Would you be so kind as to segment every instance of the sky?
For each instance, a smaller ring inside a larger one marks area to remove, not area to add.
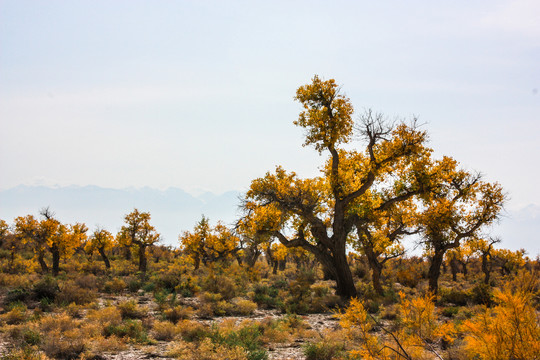
[[[0,0],[0,190],[22,185],[94,185],[113,188],[148,187],[162,189],[178,187],[191,192],[245,191],[252,180],[274,169],[278,164],[303,176],[316,176],[324,160],[313,148],[303,147],[303,131],[292,124],[301,109],[293,99],[296,89],[317,74],[326,79],[335,78],[360,114],[367,108],[387,115],[390,119],[418,117],[430,135],[430,144],[438,156],[452,156],[468,169],[482,172],[487,180],[500,182],[510,197],[507,207],[514,210],[540,201],[538,157],[540,153],[540,2],[536,0],[440,1],[172,1]]]

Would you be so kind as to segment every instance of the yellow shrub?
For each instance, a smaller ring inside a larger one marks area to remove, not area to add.
[[[87,315],[87,319],[98,324],[103,327],[110,325],[117,326],[122,322],[122,318],[120,310],[114,307],[110,306],[102,309],[94,310],[90,310]]]
[[[106,352],[117,352],[122,351],[127,349],[127,346],[123,340],[115,335],[112,335],[108,337],[100,336],[94,338],[90,345],[91,351],[97,354],[100,354]]]
[[[434,331],[437,326],[434,301],[434,296],[429,294],[429,293],[422,297],[417,297],[410,300],[406,299],[402,292],[401,295],[401,304],[399,308],[401,319],[406,328],[407,328],[421,339],[428,340],[426,339],[432,340],[434,336]]]
[[[232,301],[234,305],[234,313],[238,314],[239,315],[244,315],[244,316],[253,314],[253,313],[257,308],[257,304],[249,300],[240,298],[236,298],[232,300]]]
[[[14,306],[11,310],[4,314],[3,313],[0,317],[0,321],[1,320],[7,324],[19,324],[25,322],[28,318],[28,313],[26,308],[27,307],[23,305],[21,306]]]
[[[463,327],[466,333],[465,340],[465,348],[469,356],[483,360],[510,359],[522,360],[539,358],[540,350],[540,318],[531,303],[532,299],[530,293],[520,291],[513,293],[508,290],[504,292],[496,292],[495,295],[498,305],[491,309],[487,309],[482,313],[472,319],[465,322]]]
[[[151,333],[153,337],[157,340],[162,341],[171,341],[175,338],[179,331],[176,326],[172,323],[168,321],[154,321],[153,328]]]

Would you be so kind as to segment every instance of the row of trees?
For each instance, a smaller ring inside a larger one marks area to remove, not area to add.
[[[17,253],[24,247],[28,248],[33,251],[43,273],[48,273],[50,269],[54,276],[59,274],[61,258],[70,258],[78,249],[90,255],[96,251],[100,254],[107,268],[111,268],[107,253],[115,245],[124,249],[130,257],[132,248],[136,250],[139,256],[139,271],[145,273],[147,268],[146,249],[159,241],[159,235],[150,223],[150,214],[146,212],[140,212],[136,209],[124,217],[125,223],[115,238],[108,230],[98,227],[89,236],[87,227],[84,223],[68,224],[63,224],[55,218],[54,213],[49,208],[45,208],[40,211],[41,219],[37,219],[32,215],[22,216],[15,218],[12,230],[4,220],[0,220],[0,244],[2,248],[9,250],[11,265]],[[46,253],[50,253],[52,263],[50,268],[46,261]]]

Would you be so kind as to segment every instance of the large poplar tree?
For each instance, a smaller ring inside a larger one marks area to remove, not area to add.
[[[377,190],[379,194],[375,204],[370,205],[372,211],[385,211],[395,204],[427,191],[431,177],[426,169],[424,158],[429,156],[430,150],[425,147],[426,133],[418,129],[414,122],[409,125],[403,122],[389,123],[383,120],[382,116],[367,111],[356,125],[353,119],[353,107],[349,99],[341,93],[339,87],[333,79],[325,81],[315,76],[310,84],[299,87],[295,99],[305,107],[294,124],[305,129],[306,133],[305,145],[314,146],[317,151],[328,156],[326,166],[322,166],[321,177],[301,179],[293,172],[288,172],[278,166],[274,173],[268,172],[264,177],[253,180],[244,200],[245,219],[256,221],[259,232],[269,234],[288,247],[300,247],[312,253],[322,265],[325,273],[337,281],[336,294],[349,298],[357,295],[351,271],[345,254],[355,226],[371,221],[370,216],[363,211],[364,197],[371,197],[371,192]],[[343,145],[352,142],[355,128],[359,137],[364,142],[359,152]]]

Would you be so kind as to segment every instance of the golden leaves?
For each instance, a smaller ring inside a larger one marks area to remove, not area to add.
[[[299,114],[299,119],[293,123],[307,129],[305,145],[309,145],[313,144],[318,151],[321,152],[326,149],[335,147],[335,145],[348,142],[352,134],[353,124],[352,115],[354,111],[349,99],[339,93],[339,88],[333,78],[327,81],[321,80],[318,76],[314,76],[312,83],[298,88],[295,99],[301,103],[305,110]]]

